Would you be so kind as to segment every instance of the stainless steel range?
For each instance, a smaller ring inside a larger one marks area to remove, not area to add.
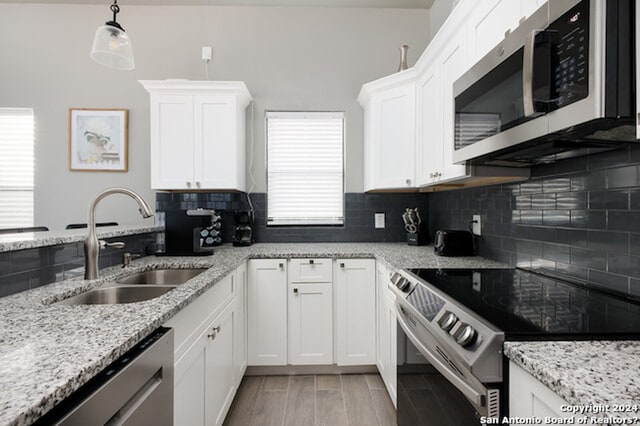
[[[480,417],[497,418],[508,414],[506,385],[509,372],[502,351],[504,340],[638,339],[640,335],[640,303],[575,284],[519,269],[410,269],[394,274],[389,285],[395,293],[398,324],[398,425],[432,425],[437,418],[442,424],[477,425]],[[403,338],[412,344],[405,344]]]

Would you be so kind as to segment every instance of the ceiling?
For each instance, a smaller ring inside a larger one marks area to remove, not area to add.
[[[295,7],[300,6],[323,7],[350,7],[373,8],[396,8],[429,9],[436,0],[120,0],[120,5],[201,5],[224,6],[290,6]],[[0,3],[32,3],[55,4],[92,4],[99,5],[110,4],[112,0],[4,0],[0,0]]]

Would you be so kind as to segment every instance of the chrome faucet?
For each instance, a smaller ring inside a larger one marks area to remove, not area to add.
[[[138,204],[140,213],[144,219],[153,216],[153,211],[146,201],[139,195],[128,188],[108,188],[96,195],[90,203],[88,213],[89,218],[88,223],[88,234],[84,242],[85,264],[85,279],[94,279],[98,278],[98,258],[99,250],[108,246],[119,248],[124,248],[124,243],[117,242],[111,243],[97,239],[95,221],[95,210],[98,203],[107,196],[113,194],[122,194],[127,195],[134,199]]]

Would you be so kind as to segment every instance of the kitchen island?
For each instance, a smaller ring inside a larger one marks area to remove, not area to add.
[[[392,269],[405,268],[501,268],[507,265],[478,257],[447,258],[435,256],[432,247],[412,247],[402,243],[316,243],[312,244],[258,244],[248,247],[221,246],[217,248],[214,255],[205,257],[147,257],[135,261],[126,269],[116,266],[101,270],[101,277],[96,280],[71,279],[37,288],[0,299],[0,425],[27,425],[35,421],[146,336],[213,286],[247,259],[272,258],[374,258]],[[621,403],[628,400],[640,401],[640,383],[632,378],[640,365],[640,343],[632,342],[513,342],[506,345],[506,356],[534,372],[536,377],[571,403],[600,403],[605,400]],[[208,268],[205,272],[157,298],[139,303],[107,305],[63,305],[55,303],[129,274],[156,268]],[[590,357],[593,363],[603,360],[598,368],[588,368]],[[586,386],[586,382],[602,386]]]
[[[213,286],[247,259],[280,257],[287,258],[325,257],[334,258],[374,258],[392,268],[426,267],[437,268],[479,268],[506,267],[503,264],[478,257],[449,258],[434,256],[433,247],[411,247],[403,243],[316,243],[312,244],[258,244],[248,247],[221,246],[217,248],[214,255],[203,257],[148,257],[135,261],[126,269],[116,266],[101,270],[101,277],[96,280],[72,279],[51,284],[0,299],[0,425],[22,425],[31,424],[146,336]],[[104,305],[61,305],[55,303],[129,274],[155,268],[207,268],[206,272],[199,275],[160,297],[139,303]]]

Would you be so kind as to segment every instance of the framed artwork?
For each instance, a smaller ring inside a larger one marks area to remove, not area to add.
[[[69,169],[73,171],[105,171],[128,172],[128,109],[109,109],[69,108]]]

